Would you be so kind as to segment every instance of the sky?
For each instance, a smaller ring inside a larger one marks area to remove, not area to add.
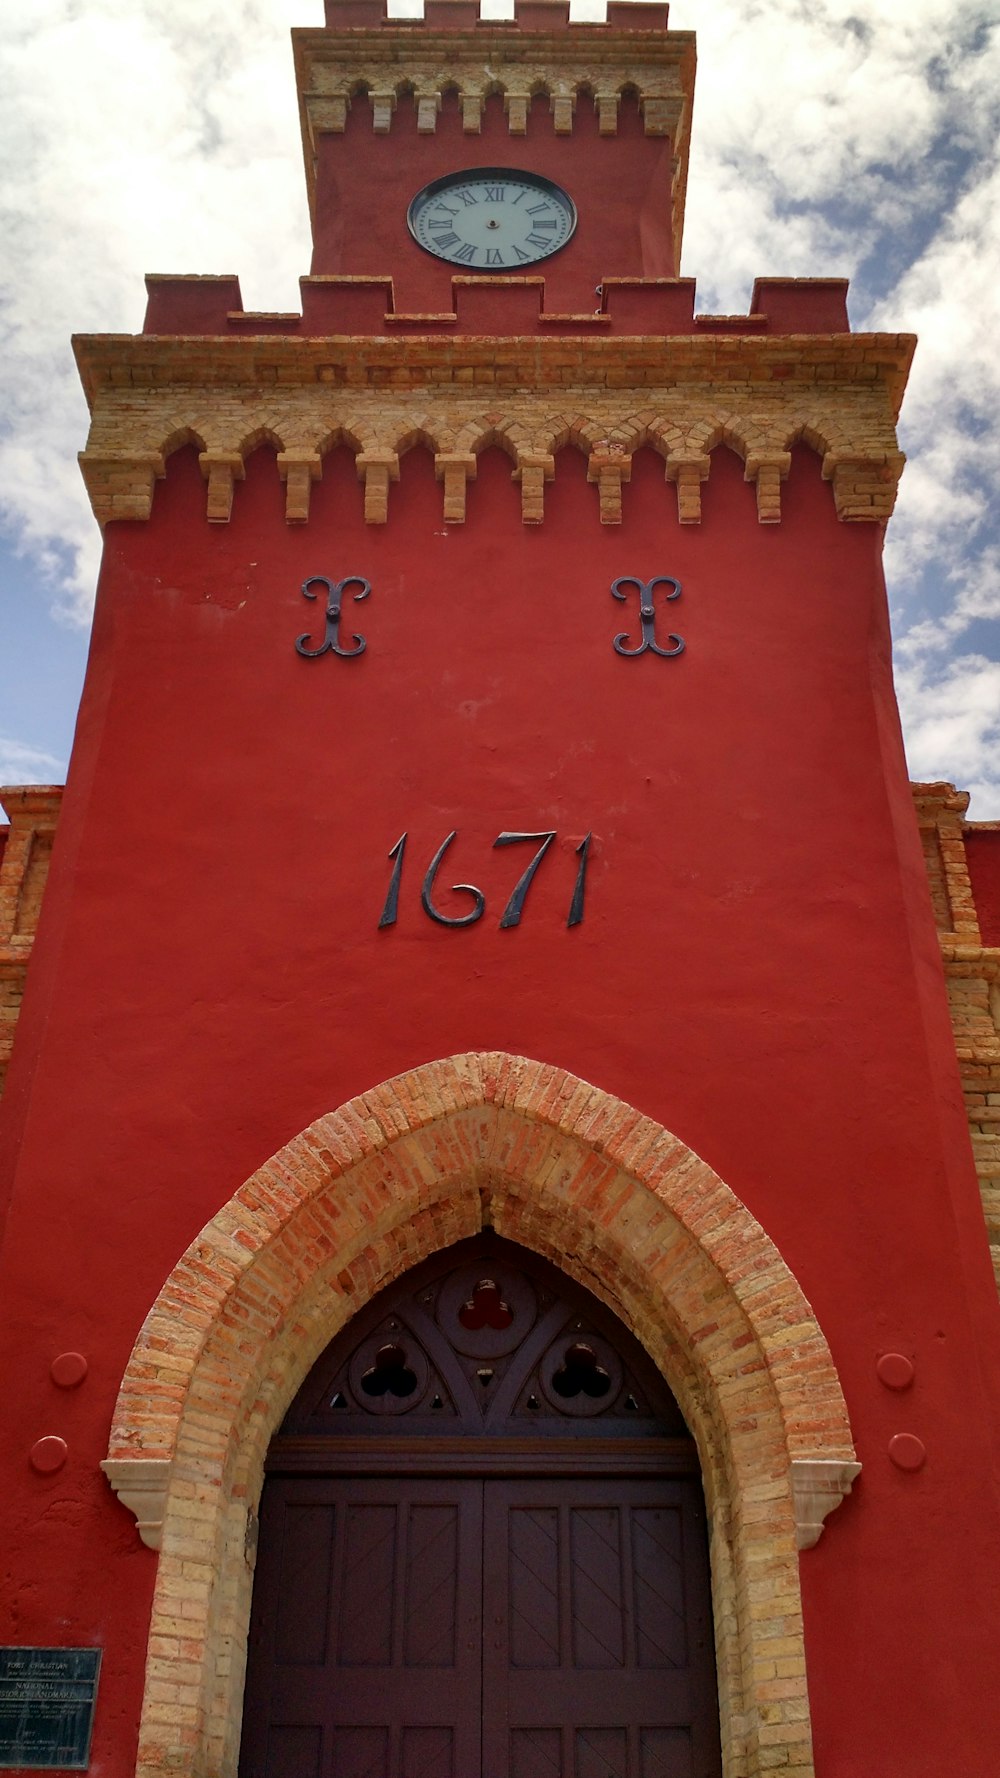
[[[885,551],[898,690],[912,778],[946,778],[972,793],[971,819],[1000,817],[1000,0],[673,0],[670,26],[697,31],[699,56],[683,273],[697,278],[699,311],[746,313],[755,276],[850,276],[853,328],[916,332],[920,340],[899,430],[909,460]],[[71,333],[139,331],[146,271],[238,272],[246,308],[297,310],[299,274],[308,269],[309,235],[289,28],[322,24],[322,0],[10,0],[0,11],[0,163],[6,171],[0,218],[0,783],[59,782],[66,775],[101,547],[76,463],[88,422],[69,344]],[[573,0],[578,16],[594,16],[602,0]],[[392,12],[420,12],[419,0],[389,0]],[[483,0],[483,12],[505,16],[505,0]]]

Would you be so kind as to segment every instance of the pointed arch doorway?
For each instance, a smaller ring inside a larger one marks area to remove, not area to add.
[[[341,1331],[313,1367],[269,1447],[249,1643],[241,1778],[715,1778],[722,1772],[705,1517],[696,1449],[674,1399],[643,1349],[606,1308],[552,1266],[487,1230],[402,1277]]]

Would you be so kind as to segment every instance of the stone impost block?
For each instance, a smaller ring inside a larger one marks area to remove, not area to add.
[[[171,1466],[170,1460],[153,1458],[109,1459],[103,1460],[100,1466],[117,1497],[134,1516],[141,1539],[151,1549],[160,1550]]]
[[[527,524],[541,523],[544,518],[544,482],[553,480],[555,472],[555,458],[549,454],[528,452],[521,455],[518,468],[514,471],[513,480],[520,482],[522,521]]]
[[[904,453],[897,451],[852,452],[831,450],[824,455],[822,470],[824,478],[832,481],[837,514],[840,519],[848,522],[884,520],[890,517],[894,507],[899,480],[905,461]]]
[[[285,516],[287,522],[307,522],[309,515],[310,499],[312,482],[322,478],[322,461],[318,453],[310,451],[285,451],[277,454],[276,460],[279,474],[286,486],[286,503]]]
[[[150,516],[155,482],[165,475],[165,459],[159,451],[105,452],[86,450],[78,458],[94,513],[101,527],[113,519],[147,521]]]
[[[622,485],[630,480],[631,468],[631,457],[622,450],[612,449],[593,451],[588,462],[588,481],[597,483],[599,495],[601,524],[620,524],[622,520]]]
[[[575,94],[558,93],[551,96],[551,109],[554,121],[554,129],[556,134],[571,134],[573,129],[573,117],[575,106]]]
[[[640,98],[645,133],[649,135],[676,138],[681,126],[683,115],[683,98],[679,95],[660,95],[649,92],[642,92]]]
[[[365,485],[364,510],[365,522],[371,524],[386,524],[388,516],[388,492],[390,481],[399,481],[399,455],[393,451],[371,451],[360,453],[356,459],[357,472]]]
[[[347,91],[309,95],[307,112],[309,123],[314,134],[321,133],[343,133],[346,128],[347,115],[350,107],[350,99]]]
[[[437,120],[441,107],[441,92],[436,90],[430,93],[422,93],[417,96],[417,133],[435,133],[437,125]]]
[[[508,130],[511,135],[524,135],[527,131],[527,119],[530,102],[530,95],[526,93],[515,93],[509,92],[505,95],[504,104],[507,117]]]
[[[199,454],[199,465],[208,484],[207,495],[207,519],[214,523],[228,523],[230,519],[236,481],[245,479],[245,466],[242,456],[237,453],[215,453],[206,451]]]
[[[373,128],[374,133],[389,133],[391,126],[393,112],[396,107],[396,93],[390,89],[372,90],[369,95],[372,110]]]
[[[620,98],[618,92],[598,89],[595,100],[598,117],[598,128],[600,136],[612,136],[617,134],[618,126],[618,117]]]
[[[787,479],[791,466],[791,452],[775,452],[769,453],[749,452],[745,461],[744,480],[756,482],[758,520],[762,523],[779,523],[781,518],[781,483]]]
[[[480,134],[482,124],[483,97],[480,93],[474,92],[463,94],[461,101],[462,123],[463,132],[467,134]]]
[[[795,1513],[797,1547],[801,1550],[813,1547],[821,1535],[825,1519],[851,1490],[854,1481],[861,1472],[861,1464],[855,1461],[807,1458],[792,1458],[790,1465],[792,1489]]]
[[[681,524],[701,523],[701,485],[710,475],[711,459],[706,453],[671,453],[665,461],[665,478],[676,483],[678,511],[678,519]]]
[[[444,482],[444,518],[446,523],[464,523],[466,515],[466,497],[467,481],[476,479],[477,469],[477,459],[474,454],[439,453],[435,457],[435,472],[438,479]]]

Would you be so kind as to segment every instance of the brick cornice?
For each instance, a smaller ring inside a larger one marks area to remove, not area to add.
[[[628,480],[632,452],[648,444],[664,458],[665,478],[675,486],[680,523],[700,522],[700,492],[716,444],[726,443],[742,457],[762,523],[780,523],[782,486],[792,444],[802,439],[819,453],[842,521],[883,522],[892,510],[904,460],[896,441],[895,418],[914,342],[908,336],[692,334],[601,337],[559,334],[507,337],[450,334],[296,336],[285,332],[270,335],[82,336],[74,342],[93,417],[81,465],[98,521],[146,519],[169,453],[184,443],[197,443],[208,484],[207,518],[227,523],[247,455],[266,439],[281,453],[288,522],[307,522],[311,483],[321,478],[323,455],[341,441],[354,450],[366,485],[366,520],[381,525],[390,517],[389,484],[398,474],[398,458],[419,440],[438,456],[449,522],[462,523],[466,508],[454,461],[500,441],[512,457],[526,524],[544,520],[543,484],[561,447],[572,443],[587,454],[597,482],[602,523],[621,523],[621,488]],[[286,474],[292,460],[309,469]],[[598,472],[614,460],[615,475]]]
[[[575,386],[637,388],[742,384],[801,387],[858,386],[883,392],[893,422],[897,418],[915,345],[915,337],[903,334],[781,335],[728,334],[595,337],[553,335],[445,335],[416,330],[405,335],[304,337],[293,334],[251,334],[240,337],[77,334],[73,340],[75,356],[91,410],[101,389],[228,385],[265,389],[310,386],[323,381],[350,388],[449,388],[471,371],[478,386],[531,387],[541,391]],[[579,326],[597,317],[552,317]]]

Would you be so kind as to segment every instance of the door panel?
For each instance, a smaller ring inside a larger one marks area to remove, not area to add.
[[[503,1482],[485,1484],[483,1747],[482,1778],[716,1778],[720,1765],[703,1512],[698,1485],[684,1480],[655,1480]]]
[[[482,1603],[482,1482],[309,1479],[269,1482],[264,1501],[249,1658],[242,1771],[245,1778],[478,1778],[480,1763]]]

